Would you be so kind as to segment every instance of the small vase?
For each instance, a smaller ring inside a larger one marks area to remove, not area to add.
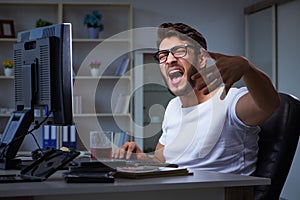
[[[91,39],[98,39],[99,37],[99,27],[88,27],[88,32],[90,40]]]
[[[4,68],[4,75],[7,77],[12,76],[13,70],[12,68]]]
[[[90,68],[90,72],[92,77],[96,77],[99,76],[99,68]]]

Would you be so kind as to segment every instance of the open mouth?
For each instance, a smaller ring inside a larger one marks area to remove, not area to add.
[[[172,83],[174,84],[178,84],[181,80],[183,76],[184,72],[185,71],[181,68],[172,68],[172,69],[168,71],[168,75],[170,78]]]
[[[169,71],[169,76],[171,79],[176,78],[183,76],[183,71],[179,70],[180,69],[177,69]]]

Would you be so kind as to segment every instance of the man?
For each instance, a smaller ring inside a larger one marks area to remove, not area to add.
[[[154,156],[150,158],[133,142],[127,142],[114,153],[114,158],[130,158],[134,151],[138,159],[150,159],[162,162],[176,163],[183,167],[217,171],[227,173],[235,173],[249,175],[253,173],[257,158],[259,125],[271,116],[280,103],[279,97],[269,78],[252,63],[242,56],[229,56],[217,53],[207,52],[207,46],[205,38],[198,32],[190,26],[180,23],[164,23],[158,29],[158,52],[154,55],[160,65],[161,73],[169,89],[176,97],[170,101],[166,109],[162,127],[163,132],[157,144]],[[244,81],[246,87],[232,89],[232,85],[241,79]],[[211,66],[207,64],[210,59],[215,60],[215,64]]]

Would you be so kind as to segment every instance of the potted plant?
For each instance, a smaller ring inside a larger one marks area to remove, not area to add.
[[[37,20],[36,21],[36,27],[42,27],[46,26],[53,25],[53,23],[42,19],[41,18]]]
[[[4,60],[3,63],[4,71],[4,75],[7,76],[12,76],[13,70],[13,65],[14,67],[13,62],[12,60]]]
[[[90,62],[90,71],[92,76],[95,77],[99,76],[99,68],[101,64],[101,62],[97,60],[94,60]]]
[[[92,38],[98,38],[99,36],[99,32],[102,31],[103,31],[104,27],[102,23],[102,15],[96,10],[89,14],[85,15],[84,20],[84,25],[86,25],[88,29],[89,33],[89,37]]]

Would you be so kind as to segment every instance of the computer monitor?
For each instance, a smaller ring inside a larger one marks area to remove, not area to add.
[[[52,124],[65,126],[69,125],[73,125],[72,102],[73,90],[72,63],[72,44],[71,23],[63,23],[19,32],[17,40],[13,48],[15,76],[15,110],[12,114],[1,138],[0,147],[0,168],[5,169],[13,168],[18,161],[15,157],[30,127],[34,122],[39,126],[39,120],[45,119]]]

